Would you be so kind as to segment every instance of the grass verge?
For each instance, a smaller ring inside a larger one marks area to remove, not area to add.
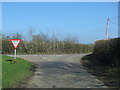
[[[85,67],[88,72],[89,73],[90,73],[95,76],[107,86],[112,88],[116,88],[120,87],[120,68],[107,66],[103,65],[97,63],[97,61],[94,57],[93,54],[88,54],[90,55],[87,55],[82,58],[82,63],[84,67]]]
[[[31,70],[32,68],[32,63],[27,61],[20,58],[17,58],[18,63],[12,63],[13,57],[5,56],[3,54],[2,59],[2,88],[16,88],[21,87],[21,84],[26,82],[26,78],[27,80],[31,75],[32,77],[33,71]]]

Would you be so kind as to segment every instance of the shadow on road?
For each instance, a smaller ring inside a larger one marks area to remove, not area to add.
[[[78,64],[76,63],[72,63],[64,62],[57,61],[53,62],[44,62],[40,63],[39,68],[43,70],[45,74],[50,74],[48,75],[52,74],[50,75],[56,74],[61,75],[59,74],[69,73],[78,74],[83,72],[81,71],[83,71],[81,66],[78,62]]]
[[[80,63],[75,63],[60,61],[53,61],[49,62],[43,62],[39,63],[39,64],[36,71],[35,76],[39,78],[37,80],[43,81],[44,82],[49,85],[50,85],[50,84],[54,86],[52,87],[58,87],[56,88],[63,87],[77,87],[75,88],[80,87],[104,87],[104,84],[103,84],[97,80],[96,79],[95,77],[88,73],[86,71]]]
[[[88,54],[90,55],[87,55],[83,57],[81,63],[82,61],[82,64],[87,71],[89,73],[97,77],[97,79],[98,79],[103,82],[106,86],[111,87],[118,87],[118,82],[114,81],[116,80],[111,79],[111,77],[107,70],[107,67],[103,65],[99,65],[101,64],[97,63],[97,60],[95,59],[93,54]]]

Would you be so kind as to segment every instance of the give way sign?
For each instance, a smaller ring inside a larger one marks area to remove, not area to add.
[[[18,39],[11,39],[10,41],[14,47],[14,49],[16,49],[22,40]]]

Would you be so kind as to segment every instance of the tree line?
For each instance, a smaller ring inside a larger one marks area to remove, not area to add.
[[[93,51],[93,44],[81,44],[78,42],[78,38],[74,37],[68,37],[63,40],[59,40],[54,34],[52,38],[48,37],[48,35],[43,33],[40,34],[35,34],[37,35],[31,34],[30,35],[31,39],[30,40],[26,40],[23,35],[19,34],[15,34],[11,36],[7,35],[2,35],[2,54],[13,54],[14,50],[12,45],[10,41],[10,39],[21,39],[22,41],[18,47],[17,49],[17,53],[20,54],[41,54],[41,53],[45,54],[49,53],[47,54],[65,54],[80,53],[89,53]]]

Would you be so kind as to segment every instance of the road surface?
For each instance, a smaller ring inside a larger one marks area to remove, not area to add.
[[[27,60],[28,60],[37,64],[37,67],[35,72],[31,79],[29,80],[27,86],[26,84],[25,88],[104,88],[108,87],[104,85],[103,82],[99,81],[96,77],[87,72],[80,63],[81,59],[85,54],[78,54],[76,55],[20,55],[16,56]]]

